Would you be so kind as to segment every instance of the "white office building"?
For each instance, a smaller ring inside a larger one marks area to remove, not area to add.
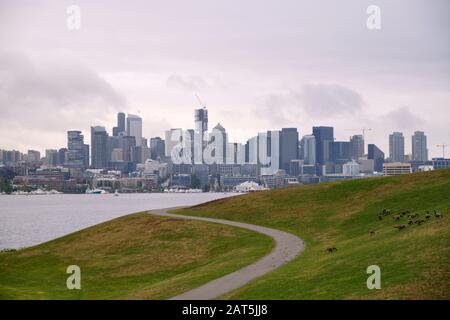
[[[127,117],[126,126],[126,130],[127,136],[131,136],[135,137],[136,145],[136,147],[141,147],[142,145],[142,118],[136,115],[129,114]]]
[[[301,146],[303,155],[304,163],[304,164],[309,165],[314,165],[316,162],[316,140],[314,135],[304,135],[302,139]]]

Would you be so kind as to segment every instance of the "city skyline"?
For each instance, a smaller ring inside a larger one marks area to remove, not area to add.
[[[234,141],[228,138],[232,133],[221,125],[219,121],[214,128],[208,130],[208,110],[204,107],[200,107],[195,110],[194,120],[190,127],[184,128],[180,127],[168,128],[159,135],[150,137],[143,136],[141,131],[145,122],[141,117],[133,114],[126,114],[120,110],[116,115],[116,122],[108,126],[90,125],[89,137],[82,130],[74,129],[66,130],[63,134],[67,143],[67,135],[71,132],[79,132],[83,138],[90,142],[88,145],[90,151],[95,143],[93,135],[97,137],[106,134],[106,137],[116,137],[120,134],[124,136],[135,136],[135,140],[136,146],[140,147],[143,140],[146,142],[145,147],[151,149],[151,140],[156,139],[161,139],[167,143],[167,133],[173,130],[181,130],[185,132],[189,130],[202,130],[206,133],[211,132],[218,126],[223,130],[226,130],[227,138],[226,142],[244,144],[262,132],[277,131],[281,133],[286,130],[288,131],[292,129],[296,130],[298,144],[300,144],[304,138],[314,137],[314,130],[321,128],[331,128],[331,133],[326,133],[327,140],[333,141],[339,143],[345,142],[350,144],[350,148],[349,152],[354,159],[368,155],[368,150],[366,145],[372,144],[379,147],[379,145],[366,140],[362,134],[355,134],[343,139],[336,138],[334,134],[336,128],[325,126],[313,126],[309,132],[302,133],[299,128],[293,127],[283,127],[263,130],[243,139],[242,141]],[[413,130],[413,134],[408,137],[403,134],[403,132],[395,131],[390,133],[385,137],[389,141],[387,150],[381,149],[386,155],[386,159],[390,159],[394,162],[403,162],[405,156],[410,156],[411,160],[424,161],[434,158],[442,158],[442,145],[435,146],[440,149],[440,154],[433,156],[428,156],[430,147],[427,142],[427,136],[425,131]],[[0,145],[0,150],[13,150],[25,153],[29,151],[43,155],[50,151],[56,151],[61,148],[65,148],[69,145],[65,144],[59,146],[55,146],[42,150],[38,148],[34,147],[24,150],[20,150],[17,148],[3,148]],[[424,158],[418,158],[414,159],[413,149],[417,135],[421,135],[424,140],[420,146],[423,150],[421,156]],[[401,135],[402,141],[401,151],[392,149],[391,141],[392,136]],[[197,125],[203,121],[197,115],[200,110],[206,113],[206,125]],[[91,167],[98,168],[106,167],[106,165],[100,166],[95,166],[96,160],[95,155],[91,153],[90,158]],[[118,130],[116,125],[123,121],[124,126],[122,131]],[[326,162],[318,155],[317,163],[322,163]],[[392,151],[396,154],[402,154],[401,159],[396,156],[392,157]],[[136,121],[139,123],[138,128],[134,129],[133,126]],[[139,132],[127,132],[130,130],[136,130]],[[292,153],[292,149],[284,152]],[[406,152],[408,145],[410,152]],[[172,142],[172,147],[177,143]],[[279,167],[283,168],[281,162]],[[106,145],[106,140],[102,143]],[[405,138],[411,138],[407,139],[405,144]],[[100,163],[106,163],[106,160]]]
[[[5,49],[0,50],[0,111],[2,115],[0,123],[1,148],[25,150],[36,148],[43,151],[64,144],[65,136],[59,134],[67,128],[82,130],[89,140],[90,125],[110,128],[118,111],[140,115],[144,120],[143,137],[161,136],[166,128],[191,127],[190,110],[198,106],[196,93],[211,112],[210,123],[220,122],[231,134],[230,140],[242,142],[256,132],[285,127],[297,127],[301,135],[308,134],[312,126],[322,125],[336,128],[334,135],[339,140],[347,140],[350,135],[360,134],[359,128],[374,128],[366,136],[366,143],[374,143],[388,153],[387,134],[400,130],[407,139],[417,130],[427,132],[429,157],[441,156],[442,152],[436,145],[449,142],[448,126],[450,98],[449,83],[450,48],[447,31],[450,23],[446,16],[448,1],[437,1],[432,7],[421,1],[378,1],[382,14],[381,30],[368,30],[366,24],[368,4],[360,1],[335,2],[323,0],[313,4],[299,1],[286,1],[282,6],[276,1],[267,1],[264,5],[251,1],[239,4],[222,1],[212,4],[201,0],[189,5],[177,2],[177,14],[171,4],[138,2],[124,10],[121,3],[77,1],[81,11],[81,30],[68,30],[66,24],[68,3],[47,1],[28,3],[4,1],[0,4],[0,41]],[[406,12],[410,18],[410,23],[401,22]],[[405,152],[412,153],[408,142]]]

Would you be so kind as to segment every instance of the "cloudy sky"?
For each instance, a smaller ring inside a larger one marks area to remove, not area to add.
[[[434,146],[443,142],[450,143],[450,1],[446,0],[385,0],[306,1],[296,0],[213,0],[115,1],[42,1],[0,0],[0,149],[34,149],[59,148],[66,144],[66,130],[81,129],[88,140],[90,125],[104,125],[110,132],[118,111],[141,115],[143,119],[143,132],[146,137],[162,136],[165,129],[173,127],[193,128],[193,109],[199,106],[195,94],[199,95],[209,110],[210,128],[219,122],[226,128],[231,140],[242,142],[260,131],[296,126],[302,135],[311,133],[312,125],[334,125],[336,139],[344,140],[364,127],[373,128],[366,135],[366,143],[376,143],[388,154],[388,133],[401,130],[406,136],[406,151],[410,153],[411,135],[415,130],[426,131],[430,156],[440,156],[442,151]],[[378,5],[381,10],[381,30],[369,30],[366,25],[368,5]],[[81,11],[81,29],[72,31],[67,27],[68,5],[77,5]]]

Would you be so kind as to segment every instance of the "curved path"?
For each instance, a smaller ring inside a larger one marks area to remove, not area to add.
[[[197,220],[224,224],[247,229],[267,235],[273,238],[275,242],[275,247],[271,252],[257,261],[245,267],[234,272],[209,282],[197,288],[188,291],[170,299],[174,300],[201,300],[214,299],[224,294],[240,287],[252,280],[269,272],[290,261],[303,251],[304,247],[303,241],[295,235],[285,232],[270,228],[244,223],[220,219],[192,216],[174,214],[166,212],[177,208],[169,208],[149,211],[150,214],[168,217]]]

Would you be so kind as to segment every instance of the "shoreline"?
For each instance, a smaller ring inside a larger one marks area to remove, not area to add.
[[[60,194],[45,196],[32,196],[12,195],[8,197],[0,197],[0,202],[3,209],[0,213],[0,249],[12,249],[25,248],[43,243],[82,229],[132,213],[178,206],[191,206],[222,198],[240,195],[235,193],[211,193],[124,193],[117,197],[112,194],[95,195],[87,194]]]

